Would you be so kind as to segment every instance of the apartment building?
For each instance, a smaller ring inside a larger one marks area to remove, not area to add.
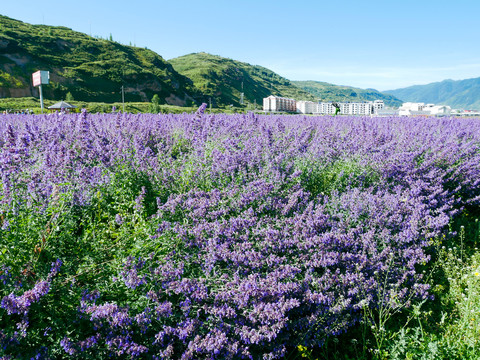
[[[293,99],[275,96],[272,95],[263,99],[263,110],[266,111],[292,112],[295,112],[297,109],[296,105],[296,101]]]
[[[383,100],[374,100],[376,101],[364,102],[347,102],[337,103],[340,109],[340,114],[347,115],[369,115],[376,114],[380,111],[384,109],[384,104]],[[323,102],[319,103],[318,112],[320,114],[336,114],[336,108],[331,101],[327,103]]]
[[[375,100],[373,103],[373,112],[374,114],[378,114],[378,113],[383,111],[385,109],[385,105],[383,100]]]
[[[298,113],[305,114],[311,114],[318,113],[318,103],[317,103],[310,101],[297,101],[296,104],[296,109]]]
[[[333,104],[332,102],[322,102],[318,103],[318,110],[317,114],[327,114],[332,115],[336,113],[336,108]]]

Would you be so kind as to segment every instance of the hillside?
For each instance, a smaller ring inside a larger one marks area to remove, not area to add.
[[[211,97],[213,105],[240,105],[242,86],[243,81],[244,103],[252,104],[256,101],[257,106],[261,108],[263,98],[272,95],[287,97],[299,100],[315,100],[313,95],[295,86],[290,80],[286,79],[266,68],[202,52],[190,54],[169,60],[176,71],[192,80],[194,84],[207,98]]]
[[[121,100],[121,86],[125,87],[125,98],[129,101],[150,101],[154,94],[158,94],[162,104],[186,105],[191,103],[193,97],[198,95],[190,80],[176,72],[169,63],[156,53],[147,49],[123,45],[110,40],[98,39],[67,28],[42,25],[32,25],[0,15],[0,97],[38,96],[38,90],[32,86],[31,74],[38,70],[49,70],[51,84],[44,87],[44,97],[52,99],[64,99],[69,91],[75,100],[112,102]]]
[[[445,80],[441,82],[437,82],[424,85],[417,85],[399,89],[384,91],[404,101],[413,102],[420,102],[449,105],[453,108],[466,109],[480,109],[480,77],[471,79],[459,80]]]
[[[340,102],[353,101],[357,101],[361,102],[366,101],[383,100],[386,106],[397,107],[401,105],[402,101],[391,95],[380,92],[374,89],[363,89],[346,86],[340,86],[324,82],[312,81],[292,81],[293,84],[315,96],[315,98],[324,101],[336,101]]]

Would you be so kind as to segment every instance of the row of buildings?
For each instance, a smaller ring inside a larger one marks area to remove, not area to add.
[[[336,114],[338,108],[340,114],[351,115],[368,115],[377,114],[384,109],[384,104],[383,100],[378,100],[366,102],[345,102],[341,103],[327,102],[297,101],[293,99],[275,96],[272,95],[263,99],[263,110],[271,112],[295,112],[303,114]]]
[[[449,116],[452,112],[451,106],[420,103],[405,102],[398,110],[386,109],[383,100],[379,100],[364,102],[324,102],[302,101],[297,101],[293,99],[275,96],[272,95],[263,99],[263,110],[267,112],[292,112],[304,114],[322,114],[331,115],[339,113],[345,115],[388,115],[411,116]]]

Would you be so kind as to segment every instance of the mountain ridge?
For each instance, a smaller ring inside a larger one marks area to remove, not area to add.
[[[460,80],[448,79],[423,85],[415,85],[399,89],[383,91],[385,93],[390,94],[406,102],[418,102],[431,103],[451,106],[452,108],[467,109],[480,109],[480,77]]]

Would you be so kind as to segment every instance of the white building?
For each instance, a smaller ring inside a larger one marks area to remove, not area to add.
[[[442,105],[436,105],[430,104],[428,105],[433,105],[423,109],[426,110],[430,112],[431,115],[436,116],[445,116],[450,115],[451,111],[451,107],[450,106]]]
[[[296,112],[296,101],[293,99],[274,96],[272,95],[263,99],[263,111],[270,111],[291,112]]]
[[[402,105],[399,109],[399,115],[402,116],[443,116],[450,115],[451,111],[451,107],[450,106],[430,104],[406,102],[402,104]]]
[[[296,108],[297,112],[304,114],[311,114],[318,113],[318,103],[317,103],[310,101],[297,101],[296,104]]]
[[[374,100],[376,101],[364,102],[347,102],[337,103],[340,109],[340,114],[347,115],[369,115],[376,114],[380,111],[384,109],[384,104],[383,100]],[[318,107],[318,114],[335,114],[336,108],[332,102],[327,103],[321,102]]]
[[[376,114],[380,113],[381,112],[385,109],[385,105],[383,100],[375,100],[373,103],[373,113]]]
[[[425,107],[425,103],[417,103],[407,102],[402,104],[402,105],[399,109],[399,114],[400,116],[421,115],[428,115],[428,113],[427,112],[423,113],[423,108]]]
[[[320,102],[318,105],[318,114],[335,114],[336,112],[336,107],[332,105],[334,104],[332,102],[326,103],[328,102]]]

